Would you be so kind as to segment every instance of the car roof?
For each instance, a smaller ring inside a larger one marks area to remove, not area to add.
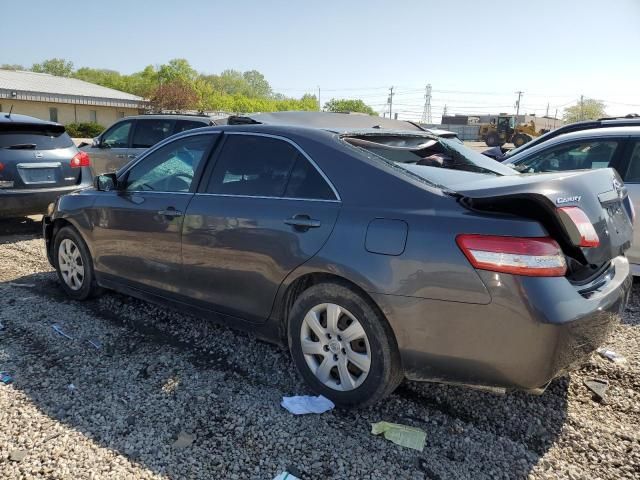
[[[342,131],[337,131],[331,128],[322,128],[306,126],[259,124],[240,124],[238,125],[216,125],[194,129],[183,132],[177,135],[184,136],[199,132],[209,131],[216,132],[232,132],[255,133],[279,136],[291,139],[294,137],[299,137],[324,141],[334,138],[338,135],[347,135],[356,136],[375,135],[379,136],[394,135],[407,135],[424,137],[434,139],[439,138],[428,131],[389,130],[381,129],[361,129]]]
[[[320,112],[306,111],[284,111],[282,112],[260,113],[252,113],[236,116],[231,116],[222,120],[216,120],[216,123],[226,123],[234,125],[243,124],[258,124],[281,125],[308,127],[329,130],[337,133],[371,129],[424,132],[423,128],[411,122],[384,118],[365,114],[353,113]]]
[[[640,125],[636,126],[623,126],[598,128],[594,128],[569,132],[557,136],[544,142],[538,144],[525,151],[519,152],[506,160],[506,163],[514,163],[525,157],[558,144],[576,140],[586,140],[600,138],[627,136],[636,136],[640,137]]]
[[[205,122],[212,122],[211,118],[206,115],[200,115],[178,114],[143,114],[141,115],[135,115],[124,117],[121,119],[170,119],[189,120],[193,120],[197,121],[201,120]]]
[[[28,124],[47,125],[52,126],[61,127],[62,125],[56,122],[52,122],[29,116],[25,115],[6,112],[0,112],[0,124]]]

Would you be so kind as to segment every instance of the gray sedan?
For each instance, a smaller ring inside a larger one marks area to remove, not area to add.
[[[165,140],[116,173],[96,177],[95,186],[60,198],[44,221],[45,247],[66,294],[80,301],[108,288],[217,320],[287,346],[299,372],[313,390],[342,405],[371,404],[392,392],[403,378],[506,389],[541,391],[553,378],[582,361],[603,342],[626,303],[632,279],[625,253],[632,238],[632,212],[626,190],[613,169],[555,174],[522,175],[455,142],[425,132],[384,129],[306,128],[287,125],[232,125],[185,132]]]

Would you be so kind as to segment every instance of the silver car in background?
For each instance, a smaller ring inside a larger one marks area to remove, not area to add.
[[[145,115],[125,117],[113,124],[100,135],[94,139],[91,145],[81,146],[81,150],[89,154],[92,160],[92,169],[94,174],[114,172],[147,149],[174,134],[200,127],[210,126],[214,124],[208,116],[162,114],[160,115]]]

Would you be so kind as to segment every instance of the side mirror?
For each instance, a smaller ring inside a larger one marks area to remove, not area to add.
[[[101,149],[110,148],[110,145],[102,141],[100,137],[94,137],[92,143],[92,147]]]
[[[95,177],[93,181],[94,187],[97,191],[108,191],[115,190],[117,185],[117,179],[115,173],[108,173],[106,174],[102,174]]]

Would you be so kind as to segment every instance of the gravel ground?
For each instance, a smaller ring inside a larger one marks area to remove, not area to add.
[[[278,406],[282,395],[310,393],[298,378],[286,351],[242,333],[111,292],[96,300],[79,304],[65,298],[45,257],[38,222],[0,222],[0,370],[12,372],[14,383],[0,386],[0,478],[93,479],[201,478],[270,479],[289,466],[305,479],[472,478],[640,478],[640,283],[635,285],[631,304],[607,346],[628,358],[626,364],[615,364],[596,355],[579,371],[553,382],[545,394],[539,397],[518,393],[501,396],[457,387],[406,382],[390,398],[370,408],[357,410],[336,410],[317,416],[293,416]],[[370,423],[385,420],[422,428],[428,435],[423,453],[404,448],[370,434]],[[606,402],[597,402],[582,383],[587,376],[606,378],[611,384]],[[58,324],[72,339],[54,333],[51,325]],[[173,444],[180,435],[187,445]],[[88,341],[99,342],[98,350]]]

